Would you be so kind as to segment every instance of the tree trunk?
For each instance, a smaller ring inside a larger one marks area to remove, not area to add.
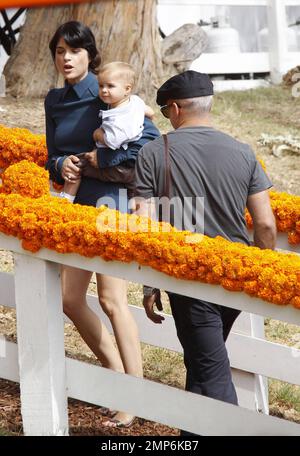
[[[160,42],[156,17],[156,0],[121,0],[104,0],[96,2],[62,7],[36,9],[28,10],[25,24],[21,32],[20,37],[11,57],[6,65],[4,73],[6,77],[9,93],[14,96],[44,96],[51,87],[58,86],[58,77],[51,59],[48,44],[50,39],[59,25],[69,20],[79,20],[91,28],[95,35],[98,48],[99,48],[103,63],[120,60],[131,63],[135,67],[137,75],[137,83],[136,92],[149,101],[155,95],[155,90],[163,80],[162,63],[160,48]]]
[[[42,8],[29,9],[26,13],[26,20],[21,30],[19,38],[14,50],[5,67],[3,72],[6,78],[7,93],[17,97],[26,96],[45,96],[49,89],[57,86],[58,80],[58,75],[54,66],[48,45],[50,40],[59,24],[69,20],[72,10],[72,6],[64,7]]]

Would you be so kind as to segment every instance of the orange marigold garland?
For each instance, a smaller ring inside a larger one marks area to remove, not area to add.
[[[97,208],[71,204],[66,200],[49,196],[34,199],[15,194],[0,194],[0,231],[8,235],[12,235],[21,239],[24,248],[33,252],[45,247],[63,253],[73,252],[89,257],[98,255],[107,260],[117,260],[125,262],[135,261],[141,264],[150,266],[157,270],[180,279],[194,280],[220,285],[231,291],[242,291],[267,301],[282,305],[291,304],[300,309],[300,257],[294,254],[284,254],[269,250],[263,250],[238,243],[232,243],[220,237],[212,239],[204,235],[201,242],[194,242],[192,233],[179,231],[165,223],[153,222],[146,218],[121,213],[103,207]],[[152,233],[147,229],[152,225]],[[132,230],[133,225],[136,229]]]
[[[278,231],[288,233],[288,240],[290,244],[296,244],[300,243],[300,196],[291,195],[287,193],[282,192],[270,191],[270,200],[272,208],[276,221]],[[248,211],[246,211],[246,220],[248,228],[253,228],[253,223],[250,215]]]
[[[24,160],[8,167],[1,175],[2,185],[0,188],[0,192],[8,194],[13,193],[17,193],[21,195],[33,198],[38,198],[49,193],[49,175],[47,171],[34,163]]]
[[[31,133],[28,129],[10,128],[0,124],[0,168],[4,169],[13,164],[25,159],[35,163],[40,166],[44,166],[47,159],[47,150],[45,138],[45,135]]]

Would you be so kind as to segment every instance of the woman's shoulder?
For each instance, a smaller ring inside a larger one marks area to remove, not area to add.
[[[52,88],[54,89],[50,89],[45,99],[45,106],[50,106],[56,103],[60,98],[64,90],[64,88]]]

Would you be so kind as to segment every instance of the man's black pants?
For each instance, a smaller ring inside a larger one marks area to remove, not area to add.
[[[184,362],[187,370],[186,385],[186,390],[209,397],[233,404],[238,404],[236,392],[232,380],[229,361],[225,343],[232,326],[240,311],[193,298],[188,297],[172,293],[168,293],[179,340],[183,348],[184,356]],[[181,435],[193,435],[184,430]]]

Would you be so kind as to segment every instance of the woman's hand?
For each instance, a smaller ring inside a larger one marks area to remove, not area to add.
[[[76,165],[80,160],[79,158],[73,155],[71,155],[64,160],[61,171],[61,174],[63,178],[66,182],[73,182],[77,181],[80,177],[81,171]]]
[[[85,153],[84,157],[92,167],[97,168],[98,168],[97,154],[97,150],[96,149],[90,152]]]

